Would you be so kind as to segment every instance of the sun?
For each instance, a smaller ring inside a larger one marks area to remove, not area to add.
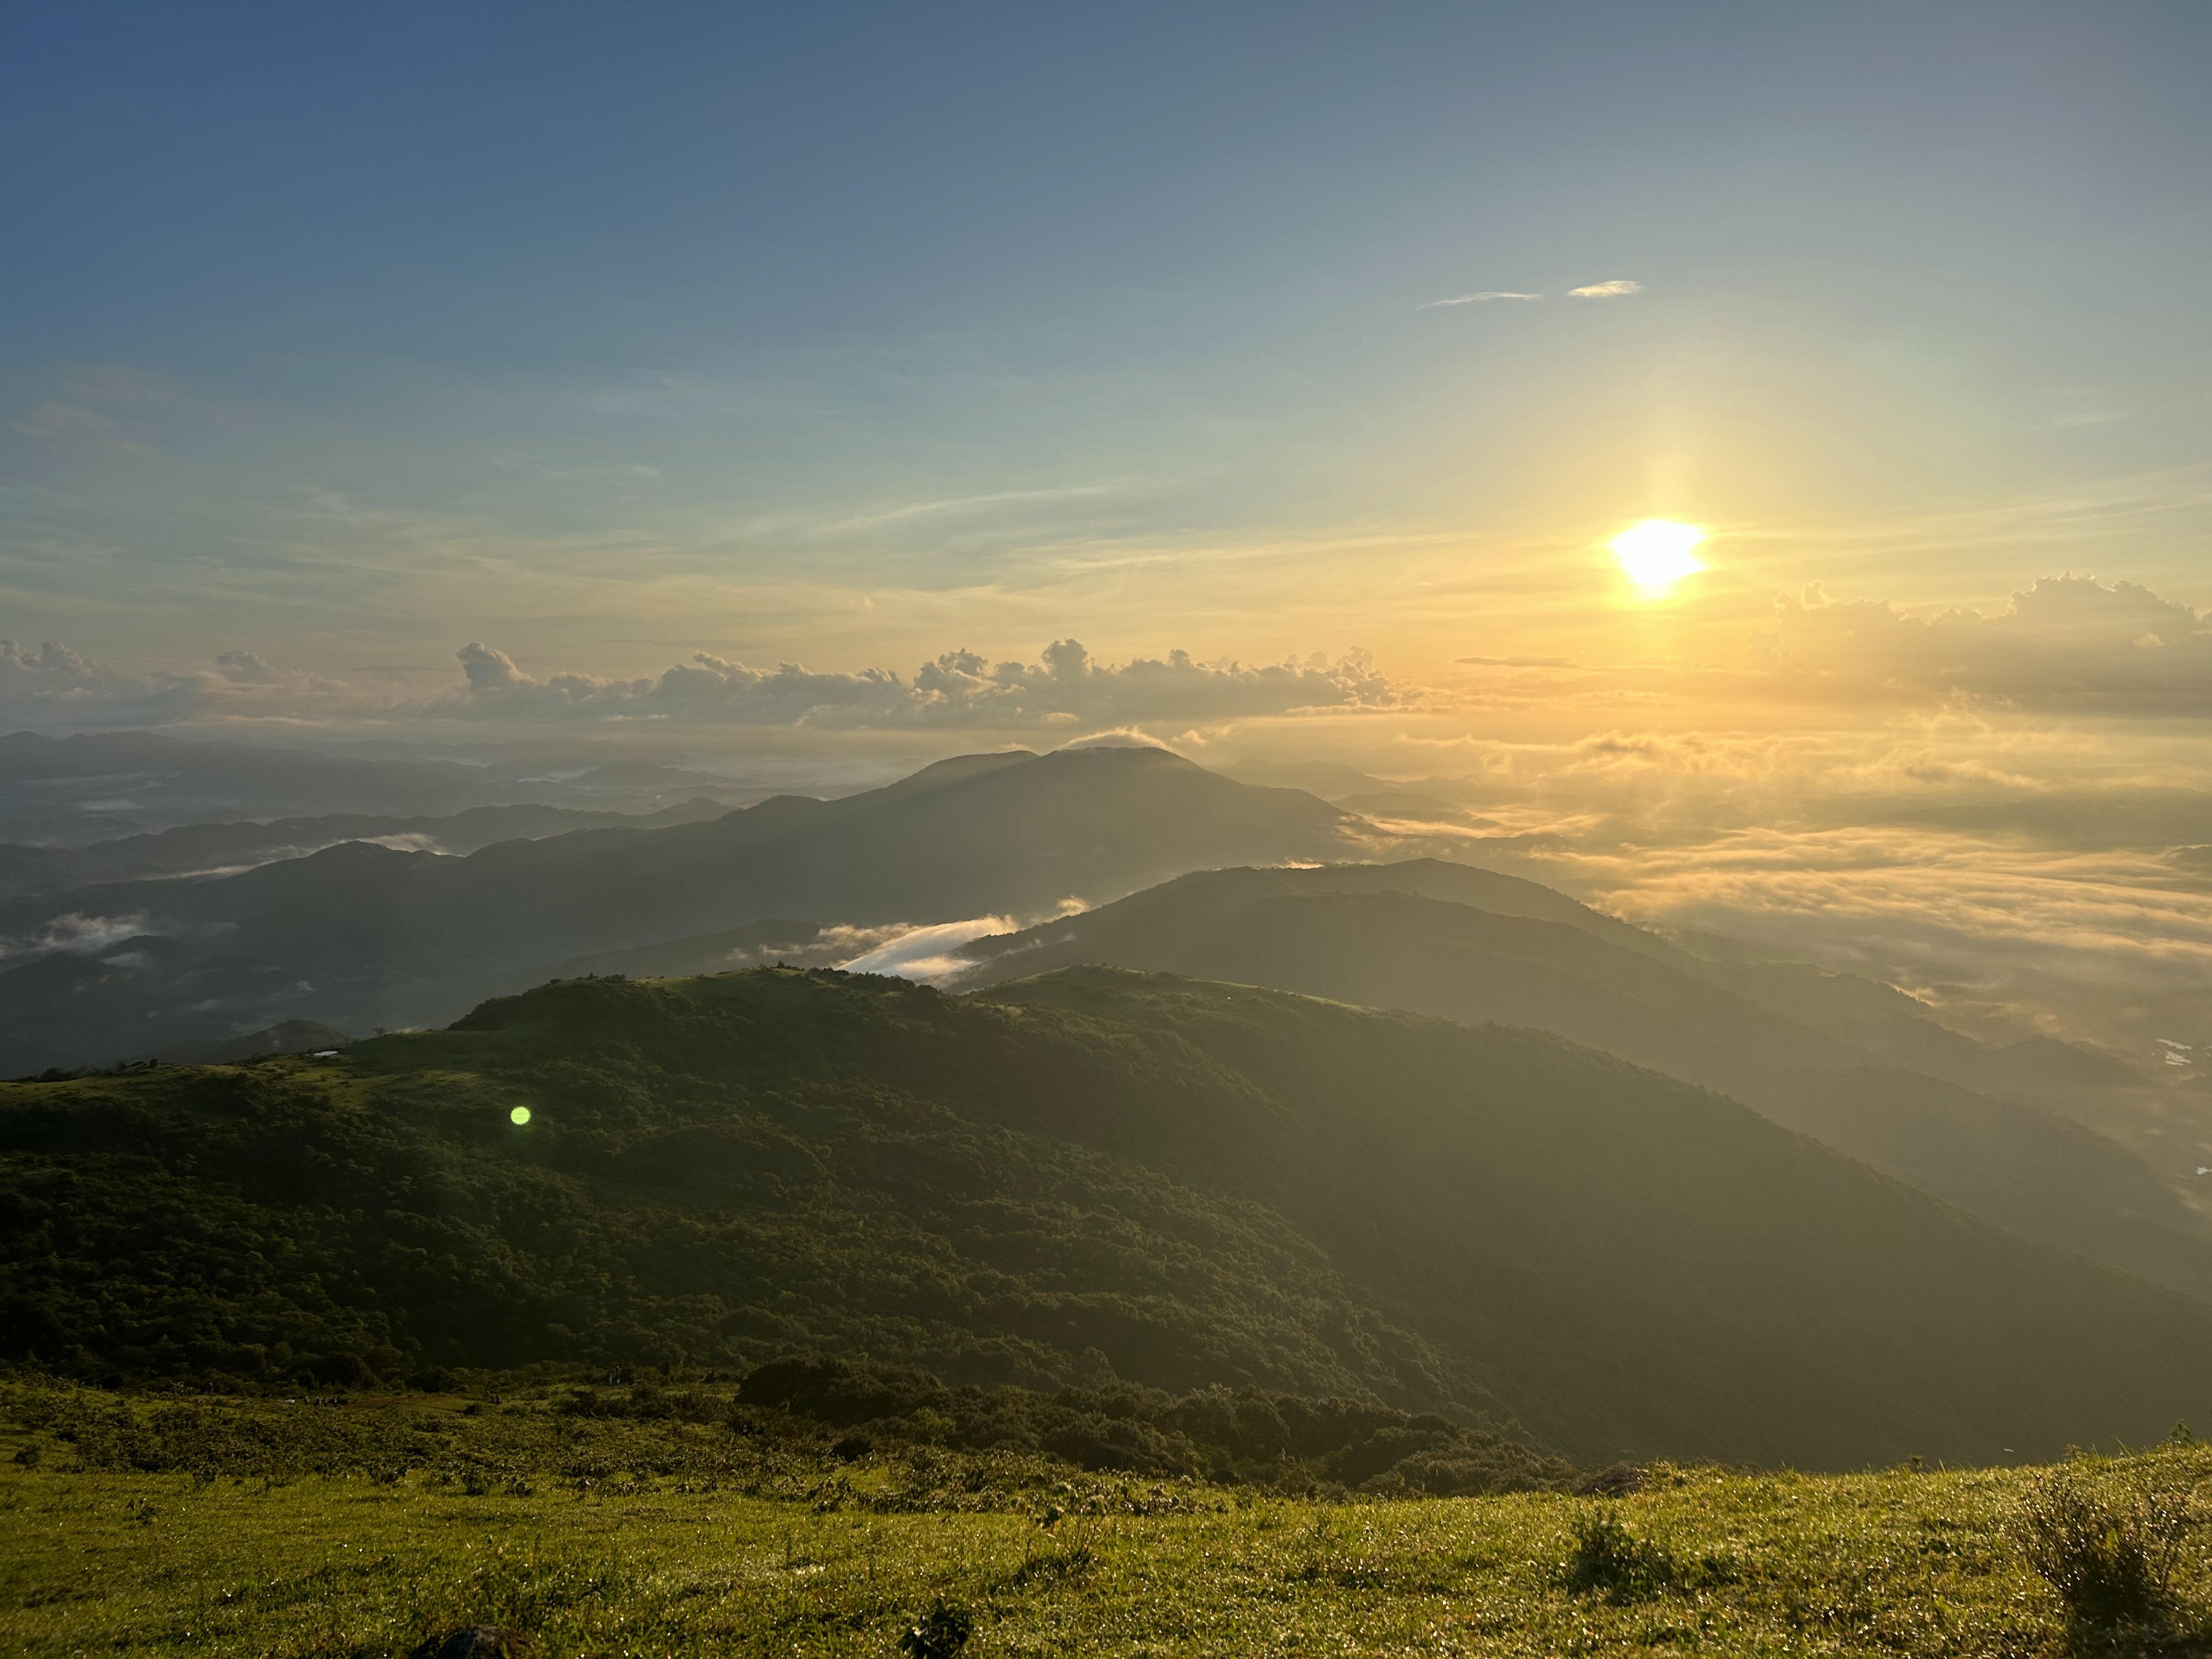
[[[1694,555],[1694,550],[1706,539],[1706,532],[1695,526],[1661,520],[1642,520],[1615,537],[1610,544],[1622,570],[1630,581],[1650,595],[1661,595],[1682,579],[1706,568]]]

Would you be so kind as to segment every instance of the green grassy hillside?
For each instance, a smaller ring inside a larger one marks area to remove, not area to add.
[[[573,981],[486,1006],[449,1030],[357,1043],[335,1060],[147,1070],[0,1089],[0,1334],[10,1359],[94,1378],[216,1374],[352,1384],[439,1365],[744,1362],[801,1350],[872,1354],[968,1382],[1042,1385],[1109,1376],[1176,1391],[1218,1382],[1514,1420],[1577,1457],[1693,1454],[1838,1467],[1914,1455],[1976,1460],[2160,1431],[2212,1395],[2212,1312],[2191,1301],[2001,1235],[1720,1098],[1536,1033],[1450,1024],[1235,988],[1082,969],[959,1000],[896,981],[774,969],[687,981]]]
[[[263,1402],[111,1401],[20,1390],[0,1401],[0,1506],[12,1540],[0,1567],[0,1646],[30,1659],[70,1656],[398,1659],[463,1627],[495,1625],[532,1638],[533,1659],[767,1654],[979,1659],[1069,1654],[1599,1656],[1684,1653],[1988,1659],[2203,1652],[2212,1590],[2195,1489],[2212,1477],[2212,1457],[2191,1443],[2051,1470],[1910,1468],[1832,1477],[1663,1464],[1616,1474],[1617,1498],[1553,1492],[1420,1501],[1316,1502],[1202,1482],[1091,1477],[1009,1456],[954,1458],[922,1448],[836,1455],[793,1437],[670,1417],[622,1423],[574,1412],[553,1398]],[[372,1466],[337,1449],[386,1447]]]

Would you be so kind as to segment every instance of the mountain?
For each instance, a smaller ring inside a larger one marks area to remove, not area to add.
[[[598,827],[659,828],[719,817],[729,809],[722,803],[699,796],[653,813],[597,811],[538,805],[475,807],[442,817],[404,817],[351,813],[253,822],[204,823],[72,847],[0,844],[0,898],[148,879],[203,878],[236,873],[261,864],[304,856],[351,840],[412,843],[416,849],[463,854],[505,840],[538,838]]]
[[[222,1374],[358,1382],[425,1365],[736,1361],[820,1351],[925,1366],[953,1380],[1043,1386],[1107,1374],[1176,1391],[1219,1382],[1510,1419],[1580,1457],[1657,1454],[1840,1467],[1921,1455],[1978,1461],[2160,1431],[2212,1405],[2212,1309],[1998,1231],[1714,1095],[1543,1034],[1384,1013],[1267,991],[1088,968],[957,999],[892,980],[773,968],[684,981],[570,981],[483,1006],[448,1030],[356,1042],[335,1057],[0,1085],[0,1341],[9,1361],[96,1377]]]
[[[775,963],[797,966],[836,966],[867,947],[851,937],[851,930],[828,929],[817,924],[771,917],[736,927],[620,950],[588,953],[560,963],[553,977],[566,978],[605,975],[645,978],[693,976]]]
[[[230,1064],[270,1056],[327,1052],[344,1046],[355,1040],[348,1034],[312,1021],[296,1020],[194,1048],[172,1052],[171,1063],[198,1065]]]
[[[1396,865],[1198,872],[1092,912],[964,946],[978,966],[955,983],[964,989],[1085,962],[1180,973],[1475,1022],[1497,1021],[1536,1027],[1730,1094],[1775,1120],[2021,1234],[2212,1298],[2212,1237],[2203,1220],[2128,1151],[2081,1125],[2010,1098],[2020,1058],[1905,1015],[1911,1000],[1861,981],[1784,965],[1764,975],[1707,963],[1532,881],[1420,860]]]
[[[52,738],[26,731],[0,736],[0,839],[61,846],[108,840],[125,831],[151,831],[211,821],[350,814],[404,817],[449,815],[481,805],[534,804],[637,812],[658,811],[701,795],[720,798],[746,791],[711,773],[631,758],[605,763],[605,745],[510,744],[498,759],[385,753],[329,753],[303,747],[229,742],[139,730]]]
[[[888,787],[834,800],[783,795],[707,821],[655,830],[615,828],[495,844],[461,859],[354,842],[218,879],[106,884],[0,904],[0,935],[62,940],[72,962],[52,968],[52,956],[0,975],[0,995],[25,1016],[0,1036],[0,1073],[92,1064],[303,1018],[354,1030],[444,1023],[485,996],[534,984],[566,961],[791,916],[860,928],[1051,912],[1065,900],[1105,901],[1198,866],[1344,855],[1355,819],[1304,793],[1237,784],[1158,749],[1097,748],[1039,755],[1018,750],[949,759]]]

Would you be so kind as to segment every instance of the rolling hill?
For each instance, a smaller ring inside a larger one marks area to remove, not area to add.
[[[1712,1094],[1535,1031],[1464,1026],[1243,988],[1086,968],[957,999],[896,981],[773,968],[692,981],[569,981],[484,1005],[447,1031],[372,1039],[331,1060],[130,1073],[0,1088],[0,1335],[9,1360],[97,1378],[209,1374],[356,1382],[426,1365],[519,1366],[544,1359],[711,1364],[825,1350],[925,1366],[952,1380],[1053,1385],[1080,1373],[1181,1389],[1220,1382],[1511,1419],[1578,1457],[1658,1453],[1838,1466],[1919,1455],[1969,1460],[2157,1431],[2212,1402],[2212,1309],[1995,1230]]]
[[[351,841],[407,842],[423,850],[463,854],[502,841],[546,836],[596,828],[654,828],[721,816],[728,807],[702,796],[650,813],[587,811],[541,805],[481,806],[441,817],[344,814],[253,821],[208,822],[70,847],[0,843],[0,897],[14,898],[143,880],[201,878],[237,872],[261,864],[303,856]]]
[[[109,883],[0,904],[0,934],[30,939],[96,922],[88,942],[0,974],[0,999],[22,1013],[0,1036],[0,1073],[94,1065],[307,1018],[349,1031],[446,1023],[484,997],[536,984],[568,961],[792,916],[820,926],[939,922],[984,915],[1049,914],[1063,899],[1108,900],[1199,866],[1344,855],[1350,817],[1307,794],[1238,784],[1157,749],[1098,748],[1041,754],[1015,751],[949,759],[889,787],[830,801],[784,795],[705,821],[656,829],[611,828],[495,844],[459,859],[354,841],[216,880]]]
[[[1735,1096],[1771,1118],[2014,1231],[2212,1298],[2212,1239],[2201,1218],[2124,1148],[2075,1123],[2012,1098],[2015,1058],[1909,1014],[1909,999],[1863,981],[1787,967],[1759,972],[1708,963],[1534,882],[1462,866],[1420,860],[1393,865],[1199,872],[1090,913],[965,946],[978,966],[957,983],[965,988],[1090,962],[1257,985],[1475,1023],[1495,1021],[1539,1028]]]

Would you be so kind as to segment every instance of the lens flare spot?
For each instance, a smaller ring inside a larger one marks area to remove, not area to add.
[[[509,1114],[510,1122],[519,1127],[527,1125],[532,1120],[532,1114],[529,1107],[518,1105],[513,1108]]]
[[[1627,580],[1650,595],[1662,594],[1679,581],[1707,568],[1695,556],[1695,550],[1706,538],[1706,532],[1696,526],[1652,519],[1638,523],[1614,538],[1610,545]]]

